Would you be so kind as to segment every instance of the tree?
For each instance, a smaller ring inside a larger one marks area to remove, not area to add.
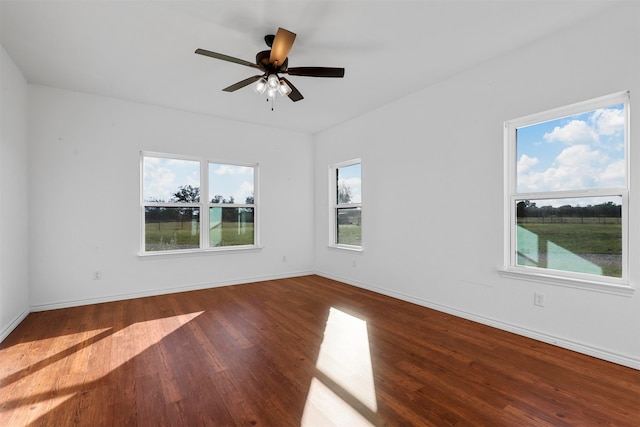
[[[171,202],[188,203],[198,203],[200,200],[200,191],[199,187],[194,187],[189,185],[179,187],[179,191],[173,194]]]
[[[194,187],[189,185],[179,187],[179,191],[173,194],[171,202],[178,203],[199,203],[200,199],[200,191],[199,187]],[[194,214],[194,209],[191,207],[187,207],[181,208],[178,211],[183,228],[184,226],[184,221],[192,221]]]
[[[352,196],[350,186],[344,181],[340,181],[338,185],[338,203],[345,204],[349,203],[351,202],[351,198]]]
[[[229,196],[229,200],[225,199],[222,195],[216,195],[211,199],[211,203],[234,204],[234,198],[233,196]]]
[[[529,205],[529,201],[521,201],[517,203],[517,217],[520,218],[526,217],[526,209]]]

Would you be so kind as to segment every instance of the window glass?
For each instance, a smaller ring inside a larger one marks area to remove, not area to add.
[[[200,212],[199,208],[184,207],[185,208],[146,206],[144,215],[145,239],[144,251],[166,251],[199,248],[200,244]]]
[[[210,203],[232,204],[253,204],[254,200],[254,170],[252,167],[215,163],[209,163],[209,197],[208,199]]]
[[[359,246],[361,245],[361,208],[337,208],[337,243],[339,244]]]
[[[337,204],[361,203],[361,164],[359,163],[337,168]]]
[[[622,197],[597,197],[592,198],[544,200],[540,199],[516,200],[517,224],[517,265],[616,277],[622,277]]]
[[[197,203],[200,199],[200,164],[198,161],[153,157],[144,157],[143,166],[143,201],[150,202]]]
[[[517,153],[517,192],[540,192],[621,187],[625,187],[625,120],[624,103],[609,107],[522,127],[516,129]]]
[[[229,246],[254,245],[254,208],[224,207],[213,207],[209,209],[210,213],[209,240],[211,247]]]

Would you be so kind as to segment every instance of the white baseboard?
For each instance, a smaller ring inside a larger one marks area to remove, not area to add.
[[[314,273],[310,271],[300,271],[283,274],[265,276],[247,277],[240,279],[184,285],[168,288],[150,290],[146,291],[123,294],[118,294],[101,297],[75,300],[63,301],[52,303],[31,305],[31,311],[36,312],[64,308],[117,301],[145,297],[169,294],[174,293],[226,286],[280,279],[309,275]]]
[[[640,370],[640,359],[633,358],[598,348],[532,330],[511,324],[459,310],[454,308],[442,305],[409,295],[370,285],[342,277],[317,271],[314,274],[361,288],[419,305],[462,318],[510,332],[533,339],[590,356],[625,366]]]
[[[8,326],[3,329],[0,333],[0,343],[3,342],[10,333],[27,317],[30,312],[31,311],[27,308],[10,322]]]

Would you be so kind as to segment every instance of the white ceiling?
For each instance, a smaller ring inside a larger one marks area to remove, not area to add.
[[[0,0],[0,41],[30,83],[46,85],[287,129],[315,133],[379,107],[482,62],[552,33],[613,6],[615,1],[524,0],[498,1],[425,0],[421,1],[115,1]],[[288,77],[306,98],[296,103],[284,98],[276,99],[275,110],[248,87],[233,93],[221,92],[222,88],[257,73],[255,69],[194,54],[197,47],[252,61],[258,51],[268,49],[263,40],[264,34],[273,34],[280,26],[298,34],[289,58],[289,66],[325,66],[346,68],[345,79],[314,78],[295,76]]]

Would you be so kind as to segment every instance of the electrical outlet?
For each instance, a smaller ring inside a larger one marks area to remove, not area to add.
[[[357,263],[356,260],[353,260],[352,263],[352,267],[355,268],[357,267]]]
[[[94,271],[93,274],[93,280],[101,280],[102,276],[101,271]]]
[[[534,305],[542,307],[544,307],[545,303],[545,298],[544,294],[539,293],[535,292],[534,295]]]
[[[286,262],[287,261],[287,257],[286,256],[282,256],[282,262]]]

